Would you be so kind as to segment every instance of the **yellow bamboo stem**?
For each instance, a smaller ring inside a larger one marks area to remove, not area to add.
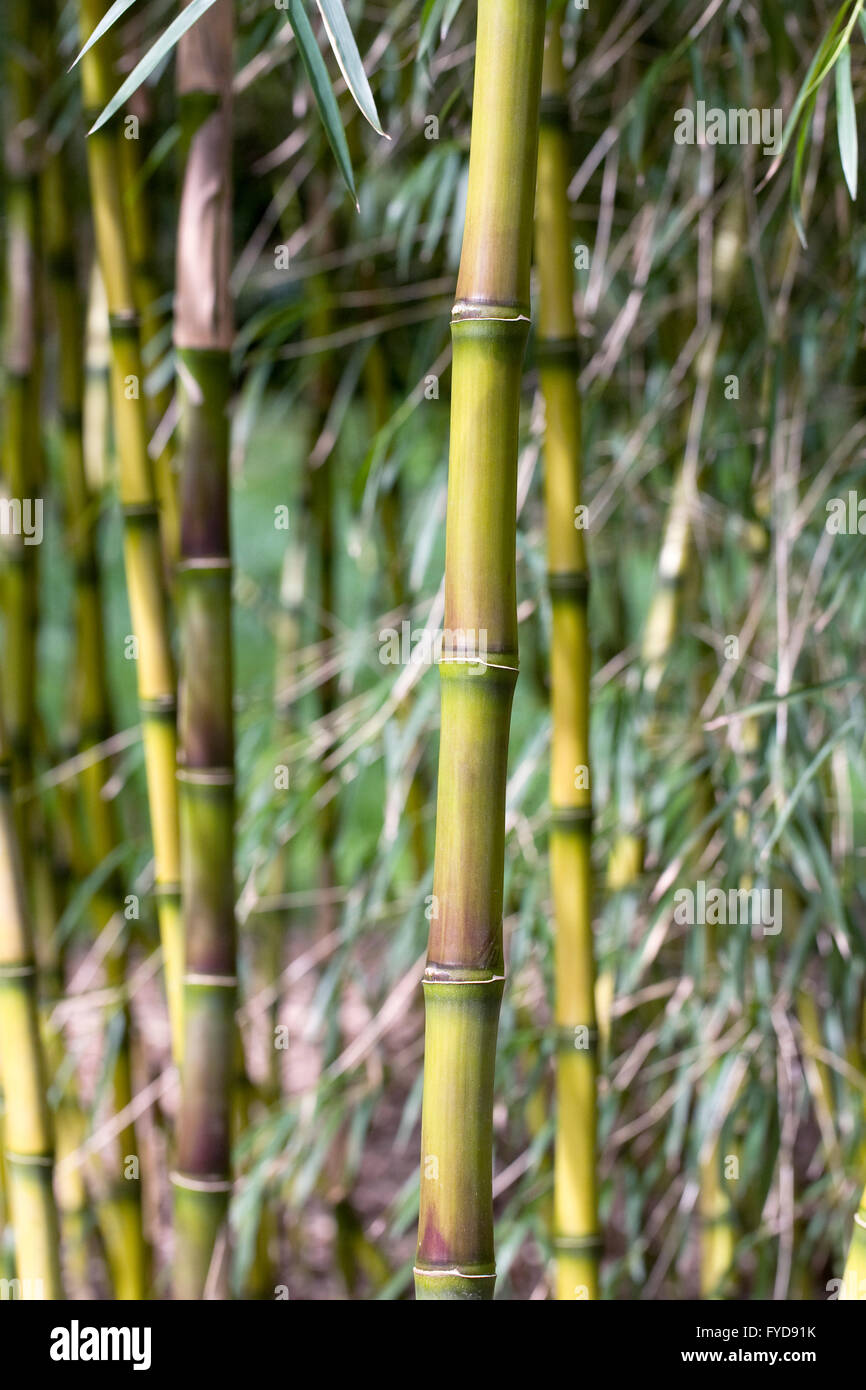
[[[124,208],[123,170],[118,141],[123,138],[114,120],[87,139],[87,154],[97,251],[109,309],[112,406],[119,466],[119,491],[124,513],[124,558],[136,654],[137,685],[141,713],[154,857],[157,900],[174,1058],[179,1061],[182,1053],[182,993],[183,947],[179,899],[180,868],[176,767],[176,692],[167,603],[163,577],[159,517],[151,461],[149,457],[138,315]],[[114,92],[115,79],[110,32],[88,51],[81,63],[85,116],[98,116]],[[108,9],[103,0],[81,0],[82,32],[88,37]]]
[[[589,684],[590,652],[587,621],[587,567],[581,515],[581,407],[576,384],[577,347],[568,199],[567,114],[559,19],[549,23],[543,68],[536,213],[536,241],[539,278],[538,359],[546,416],[544,441],[549,585],[552,605],[551,683],[552,722],[550,862],[555,934],[555,1023],[557,1039],[557,1118],[554,1171],[554,1235],[558,1299],[597,1299],[599,1246],[595,1149],[597,1132],[595,977],[592,924],[591,801],[589,766]]]

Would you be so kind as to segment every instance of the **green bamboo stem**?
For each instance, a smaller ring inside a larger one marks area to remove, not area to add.
[[[86,142],[97,251],[109,307],[112,405],[117,447],[120,496],[124,514],[124,557],[133,631],[138,642],[137,679],[154,855],[156,893],[174,1057],[179,1061],[182,1050],[182,971],[183,953],[179,901],[179,833],[176,779],[176,697],[167,600],[163,581],[159,516],[148,446],[138,317],[125,220],[122,165],[118,143],[122,138],[117,121],[109,122]],[[95,119],[113,94],[116,82],[110,31],[81,60],[84,112]],[[81,31],[88,36],[107,12],[106,0],[81,0]]]
[[[516,472],[521,374],[529,326],[529,281],[545,0],[479,0],[472,135],[466,219],[456,302],[452,313],[453,377],[446,545],[445,626],[452,633],[464,633],[470,650],[462,659],[458,641],[440,663],[442,702],[433,910],[424,986],[426,1019],[419,1234],[414,1283],[418,1299],[491,1299],[495,1283],[492,1199],[492,1110],[496,1039],[505,972],[502,935],[505,794],[511,705],[518,668],[515,582]]]
[[[8,173],[7,296],[4,341],[7,382],[2,461],[10,494],[22,505],[40,505],[43,479],[40,417],[42,314],[41,291],[42,238],[38,202],[39,164],[43,161],[34,117],[37,101],[31,56],[40,40],[39,23],[26,5],[17,4],[11,9],[13,49],[8,62],[7,87],[11,97],[5,151]],[[39,547],[18,536],[9,542],[5,601],[6,672],[5,689],[16,820],[43,999],[56,995],[58,986],[53,939],[58,912],[53,858],[44,806],[38,798],[16,795],[33,780],[39,729],[36,680],[37,634],[39,619]]]
[[[29,783],[33,775],[36,648],[38,613],[38,545],[26,544],[24,534],[11,537],[6,549],[3,713],[0,717],[0,933],[0,1069],[6,1092],[4,1186],[14,1238],[15,1259],[24,1297],[61,1297],[57,1215],[53,1192],[53,1147],[46,1097],[47,1070],[41,1041],[36,980],[36,935],[48,942],[54,929],[53,884],[40,803],[13,798],[13,792]],[[41,486],[41,437],[39,413],[41,372],[40,255],[37,201],[36,96],[31,58],[37,37],[35,15],[23,0],[15,0],[9,15],[9,52],[4,71],[8,121],[5,132],[6,261],[4,346],[5,390],[2,459],[8,493],[22,507],[35,505]]]
[[[78,753],[84,753],[110,736],[112,727],[105,660],[101,583],[96,538],[97,511],[85,474],[82,425],[84,382],[82,353],[84,329],[68,209],[71,200],[61,155],[56,155],[47,162],[43,178],[43,219],[47,261],[58,330],[58,402],[60,414],[66,533],[75,575],[75,644],[72,712]],[[149,1259],[144,1235],[140,1178],[128,1175],[128,1159],[139,1154],[135,1131],[131,1124],[121,1133],[108,1173],[108,1190],[101,1204],[106,1247],[116,1296],[133,1300],[146,1296]],[[102,796],[103,770],[98,761],[84,768],[79,779],[82,833],[73,849],[73,867],[79,879],[88,875],[114,852],[120,839],[113,802]],[[125,1110],[132,1100],[131,1019],[123,988],[126,971],[127,941],[123,935],[106,957],[106,982],[120,997],[112,1012],[121,1031],[112,1076],[112,1097],[115,1114]],[[97,937],[108,927],[124,894],[116,874],[95,893],[90,910]],[[69,1133],[68,1123],[59,1133]]]
[[[710,1300],[724,1299],[727,1295],[735,1262],[737,1242],[737,1214],[731,1199],[730,1188],[724,1173],[724,1157],[718,1137],[699,1166],[698,1214],[700,1226],[700,1285],[701,1297]],[[708,1090],[718,1083],[719,1069],[715,1066],[706,1075],[705,1084]]]
[[[35,693],[35,640],[37,617],[37,577],[36,546],[27,545],[21,537],[10,537],[6,548],[5,647],[7,658],[5,705],[16,785],[25,785],[31,779],[33,752],[33,713]],[[4,476],[10,496],[22,503],[35,497],[34,467],[37,447],[39,373],[32,359],[27,365],[15,351],[7,351],[3,439]],[[23,241],[23,212],[30,207],[30,197],[19,188],[9,193],[9,285],[16,273],[17,252],[12,248],[20,235]],[[8,308],[12,323],[24,323],[12,302]],[[18,816],[22,840],[28,815],[22,810]],[[31,282],[31,291],[36,294],[35,277]],[[27,852],[26,839],[22,844],[23,853]]]
[[[119,464],[119,487],[124,513],[124,554],[133,628],[139,647],[136,664],[158,888],[168,888],[159,904],[169,1008],[172,1004],[171,979],[179,942],[176,894],[176,827],[172,826],[173,809],[164,789],[175,787],[165,757],[173,753],[173,675],[159,565],[158,517],[154,506],[141,394],[142,370],[123,213],[118,125],[114,124],[86,145],[96,243],[109,309],[111,395]],[[144,1232],[138,1144],[133,1123],[119,1133],[98,1207],[115,1294],[121,1300],[140,1300],[148,1295],[150,1259]],[[77,634],[80,658],[79,719],[81,737],[93,743],[105,736],[109,721],[94,537],[79,526],[77,564]],[[112,1068],[112,1097],[115,1113],[127,1110],[133,1095],[130,1013],[124,994],[127,940],[120,938],[105,958],[106,982],[114,992],[121,1036]],[[81,778],[88,865],[103,863],[119,842],[112,808],[101,794],[101,770],[96,763]],[[86,116],[95,117],[113,92],[114,78],[110,38],[89,51],[82,63],[82,89]],[[80,464],[67,437],[67,494],[79,519],[87,518],[89,501],[82,443]],[[123,896],[120,881],[113,877],[94,897],[92,912],[97,933],[106,929]],[[61,382],[70,418],[83,401],[83,381],[74,379],[75,364],[67,361],[67,379]],[[101,0],[81,0],[82,29],[89,33],[103,15]],[[60,292],[65,314],[60,326],[70,339],[80,331],[72,315],[78,311]]]
[[[42,215],[46,262],[57,335],[57,406],[59,415],[65,534],[74,570],[75,616],[71,712],[71,743],[79,754],[109,735],[107,680],[105,671],[100,582],[95,540],[95,508],[85,479],[82,430],[83,374],[83,322],[69,212],[71,196],[63,153],[54,153],[47,159],[42,176]],[[58,1172],[56,1186],[67,1274],[75,1291],[82,1293],[87,1286],[91,1221],[82,1169],[62,1163],[85,1139],[85,1121],[75,1091],[74,1078],[69,1078],[55,1108],[55,1125]],[[60,789],[61,821],[69,870],[79,882],[98,864],[89,850],[88,829],[101,827],[112,814],[102,794],[98,767],[84,771],[75,789]],[[63,989],[63,960],[53,927],[49,937],[38,944],[43,1013],[47,1015]],[[63,1062],[62,1039],[55,1029],[46,1032],[51,1076],[56,1076]],[[102,892],[93,903],[94,924],[97,934],[111,916],[117,899],[105,905]],[[121,1109],[130,1097],[115,1093],[115,1105]]]
[[[145,359],[150,346],[163,329],[165,320],[158,306],[160,295],[145,193],[140,180],[139,141],[124,138],[120,143],[125,199],[126,223],[137,306],[140,317],[142,354]],[[157,494],[160,508],[161,532],[167,569],[172,576],[178,557],[180,525],[173,434],[166,441],[155,460],[154,469]],[[171,404],[172,387],[169,381],[153,396],[147,398],[148,429],[151,435],[157,430]],[[139,111],[139,122],[144,124],[144,113]],[[138,106],[145,106],[142,98]],[[140,88],[137,98],[143,96]]]
[[[70,1298],[86,1298],[90,1279],[91,1245],[94,1223],[83,1171],[78,1162],[66,1162],[85,1144],[87,1136],[83,1112],[75,1097],[62,1097],[58,1103],[55,1114],[56,1160],[55,1189],[61,1228],[65,1278]]]
[[[6,1191],[15,1235],[16,1272],[26,1298],[63,1298],[59,1258],[59,1223],[53,1188],[54,1152],[47,1098],[47,1074],[40,1033],[34,947],[26,903],[23,872],[12,805],[12,782],[8,740],[0,717],[0,900],[4,908],[0,921],[0,1066],[5,1095],[4,1139]]]
[[[7,100],[7,122],[4,139],[6,236],[4,351],[5,381],[2,463],[8,494],[22,506],[35,503],[41,480],[41,437],[39,415],[41,372],[40,252],[37,201],[37,157],[34,130],[36,95],[31,62],[36,36],[36,24],[26,0],[15,0],[9,15],[10,52],[3,67]],[[14,785],[21,788],[31,780],[33,770],[36,649],[38,602],[37,545],[27,544],[21,535],[10,537],[6,552],[7,566],[5,600],[5,710]],[[40,837],[37,802],[16,803],[17,827],[30,898],[33,893],[34,840]]]
[[[178,234],[175,334],[181,390],[181,522],[178,582],[181,653],[178,778],[181,814],[181,877],[186,949],[184,984],[185,1035],[176,1171],[173,1175],[176,1237],[175,1290],[179,1298],[196,1298],[227,1291],[228,1198],[231,1187],[231,1101],[237,1042],[235,1022],[236,973],[234,855],[234,751],[232,697],[231,576],[229,521],[229,405],[233,326],[230,290],[233,15],[232,0],[219,0],[179,43],[178,88],[187,153]]]
[[[591,840],[591,793],[589,787],[589,643],[587,617],[587,569],[583,530],[575,525],[581,500],[581,439],[580,402],[576,385],[577,347],[568,198],[567,108],[558,16],[549,25],[543,66],[536,219],[536,240],[540,290],[537,353],[546,414],[544,442],[549,586],[552,606],[551,686],[552,719],[550,860],[556,947],[554,1020],[557,1037],[557,1111],[554,1174],[554,1230],[558,1299],[597,1298],[599,1248],[596,1179],[596,1137],[597,1133],[595,979],[592,922]]]
[[[699,1221],[699,1272],[701,1298],[716,1300],[726,1296],[735,1260],[737,1240],[737,1219],[729,1184],[724,1171],[725,1157],[719,1132],[699,1161],[698,1217]],[[718,959],[716,926],[710,923],[703,925],[703,959],[700,978],[705,995],[712,1000],[718,988]],[[715,803],[712,784],[708,772],[705,768],[698,780],[688,818],[696,829],[705,823],[712,813]],[[707,846],[706,839],[695,846],[683,867],[697,876],[699,862]],[[706,1072],[704,1084],[709,1094],[719,1084],[721,1064],[715,1061]],[[698,685],[698,707],[707,693],[706,679]]]

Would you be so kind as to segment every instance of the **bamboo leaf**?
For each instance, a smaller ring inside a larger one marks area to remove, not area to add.
[[[422,262],[429,262],[438,247],[461,168],[461,157],[457,151],[452,150],[446,154],[433,196],[429,212],[426,233],[421,249],[420,258]]]
[[[858,169],[858,142],[855,109],[851,75],[850,49],[846,47],[839,57],[835,70],[837,110],[837,132],[843,172],[852,200],[856,200]]]
[[[99,1069],[92,1102],[92,1113],[96,1112],[109,1097],[111,1093],[111,1086],[117,1061],[127,1035],[127,1021],[122,1009],[118,1009],[109,1016],[103,1038]]]
[[[300,0],[289,0],[289,19],[314,95],[327,136],[342,176],[357,206],[358,203],[349,151],[336,98],[333,91],[325,64],[308,17]]]
[[[76,66],[81,59],[107,30],[131,7],[135,0],[114,0],[114,2],[97,26],[77,55],[70,67],[70,71]]]
[[[377,133],[390,140],[382,128],[373,95],[356,42],[344,11],[342,0],[317,0],[318,5],[329,41],[347,85],[361,113]]]
[[[136,172],[125,194],[127,203],[133,203],[152,177],[161,166],[180,139],[181,132],[179,123],[174,123],[166,129],[152,147]]]
[[[91,135],[104,126],[138,89],[151,73],[172,50],[180,39],[214,4],[216,0],[191,0],[190,4],[180,13],[138,63],[118,90],[89,131]]]
[[[858,923],[849,921],[840,891],[839,882],[833,871],[833,867],[825,845],[809,810],[801,803],[797,808],[796,822],[807,843],[807,849],[812,852],[808,864],[812,875],[817,881],[825,900],[823,907],[824,925],[833,932],[838,944],[840,931],[847,937],[849,928],[853,928],[862,939],[862,930]]]
[[[446,6],[442,18],[440,32],[440,38],[444,41],[459,10],[462,0],[447,0]]]
[[[799,240],[803,248],[807,248],[807,240],[802,215],[801,193],[803,168],[811,127],[812,114],[817,100],[817,91],[809,101],[804,121],[797,140],[797,145],[793,169],[790,195],[792,216]]]
[[[468,161],[464,167],[456,186],[451,218],[446,254],[446,260],[449,267],[456,269],[459,263],[463,238],[465,217],[468,192]]]
[[[846,21],[846,14],[849,8],[849,0],[844,0],[808,69],[783,132],[779,148],[761,185],[766,184],[776,173],[804,110],[838,60],[841,52],[846,49],[854,25],[860,17],[864,0],[857,0],[853,12]]]
[[[419,62],[424,58],[433,45],[439,22],[443,12],[445,0],[426,0],[420,23],[421,30],[417,58]]]
[[[852,718],[847,721],[818,751],[803,771],[781,810],[775,825],[761,852],[761,861],[765,860],[783,832],[800,798],[820,767],[838,743],[844,739],[856,726],[857,721]]]
[[[103,887],[119,864],[125,861],[128,852],[124,845],[116,845],[104,859],[81,881],[75,887],[55,927],[57,941],[64,942],[71,931],[82,919],[87,908],[95,894]]]

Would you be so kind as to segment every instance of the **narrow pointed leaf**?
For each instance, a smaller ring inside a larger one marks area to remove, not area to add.
[[[92,134],[102,127],[128,100],[183,36],[206,12],[216,0],[193,0],[190,4],[179,14],[135,67],[103,111],[88,133]]]
[[[423,59],[433,45],[444,6],[444,0],[426,0],[420,22],[420,37],[417,58],[419,62]]]
[[[330,144],[347,187],[357,205],[357,197],[349,151],[336,98],[333,92],[327,70],[308,17],[300,0],[289,0],[288,15],[325,129]]]
[[[449,30],[459,10],[462,0],[447,0],[446,8],[442,17],[440,35],[443,42],[447,35]]]
[[[423,262],[430,261],[438,247],[461,168],[461,160],[458,152],[452,150],[446,154],[441,166],[441,171],[437,180],[427,219],[427,231],[421,248],[420,257]]]
[[[847,47],[854,24],[858,21],[865,0],[856,0],[853,14],[848,15],[849,0],[844,0],[808,69],[783,132],[779,147],[760,187],[764,186],[776,173],[806,105],[814,95]]]
[[[854,100],[851,75],[850,49],[846,47],[840,55],[835,68],[837,111],[837,128],[839,147],[843,171],[852,200],[856,200],[858,171],[858,141]]]
[[[347,85],[360,111],[376,132],[388,138],[381,125],[373,95],[354,36],[345,14],[342,0],[317,0],[329,41]]]
[[[113,4],[94,30],[72,63],[70,70],[76,66],[81,59],[112,25],[131,7],[135,0],[114,0]]]
[[[807,239],[803,220],[802,197],[802,176],[806,153],[811,133],[811,121],[818,94],[814,93],[806,108],[806,114],[797,139],[796,151],[792,173],[791,192],[791,212],[797,234],[803,248],[807,249]]]
[[[804,769],[790,794],[786,799],[774,827],[761,852],[761,860],[766,859],[773,847],[780,837],[799,801],[802,794],[814,777],[816,772],[838,744],[858,725],[856,719],[849,719],[822,746]]]

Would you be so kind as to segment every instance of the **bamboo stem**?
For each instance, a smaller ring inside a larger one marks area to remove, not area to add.
[[[70,192],[59,155],[52,158],[45,168],[43,207],[46,249],[58,329],[58,402],[60,411],[66,530],[75,573],[75,664],[73,712],[79,754],[111,737],[112,725],[105,659],[101,582],[96,536],[97,513],[85,473],[82,422],[84,380],[82,360],[83,324],[69,216]],[[148,1282],[149,1258],[144,1237],[140,1178],[128,1160],[139,1155],[134,1125],[127,1127],[119,1137],[115,1172],[101,1206],[106,1244],[116,1296],[132,1300],[144,1297]],[[96,764],[84,768],[79,778],[83,833],[73,851],[73,866],[79,877],[86,877],[115,852],[120,839],[114,804],[102,795],[103,770]],[[121,1001],[106,1024],[120,1033],[112,1075],[112,1098],[116,1114],[126,1110],[132,1099],[131,1017],[127,1001]],[[95,893],[92,904],[93,925],[97,938],[111,921],[124,894],[116,873]],[[106,959],[106,983],[121,994],[126,972],[127,938],[123,933]]]
[[[124,514],[124,558],[133,630],[138,646],[136,666],[154,854],[157,902],[174,1057],[179,1060],[182,1048],[182,972],[183,950],[179,904],[179,833],[176,782],[175,676],[170,640],[168,605],[163,581],[159,517],[148,449],[139,325],[124,214],[122,167],[118,142],[121,137],[116,119],[100,129],[86,144],[98,259],[106,289],[110,320],[111,390],[119,468],[119,491]],[[111,41],[110,31],[81,60],[85,117],[100,113],[113,93],[115,80]],[[81,0],[82,33],[89,35],[106,13],[106,0]]]
[[[554,1018],[557,1037],[557,1118],[554,1173],[554,1239],[557,1256],[557,1295],[559,1299],[597,1298],[599,1249],[596,1180],[596,1139],[597,1135],[595,977],[592,924],[591,840],[591,797],[589,775],[589,645],[587,615],[588,589],[584,534],[578,524],[581,499],[581,439],[580,402],[576,385],[577,343],[573,301],[573,275],[567,192],[567,114],[560,25],[555,18],[549,25],[543,68],[536,229],[540,291],[537,353],[546,412],[545,455],[548,567],[552,612],[551,688],[552,698],[550,861],[556,944]]]
[[[414,1283],[418,1299],[491,1299],[495,1285],[492,1197],[492,1108],[496,1041],[504,978],[502,931],[505,793],[511,705],[518,667],[515,579],[517,453],[521,373],[529,326],[529,280],[545,0],[479,0],[472,134],[466,220],[456,302],[452,313],[453,381],[446,545],[445,625],[454,638],[440,665],[442,704],[433,909],[424,986],[426,1019],[419,1236]]]
[[[4,142],[5,165],[6,259],[4,345],[5,389],[2,452],[3,471],[9,494],[21,509],[36,505],[42,470],[40,415],[41,367],[40,241],[37,202],[37,161],[34,131],[35,92],[31,58],[36,42],[36,22],[25,0],[15,0],[10,15],[11,52],[3,68],[8,95],[8,121]],[[27,785],[33,773],[36,692],[36,635],[38,623],[38,545],[26,542],[22,533],[9,538],[4,598],[6,676],[3,696],[14,787]],[[40,809],[35,801],[25,806],[16,803],[17,830],[31,914],[35,907],[36,842],[41,840]]]
[[[9,749],[4,726],[0,716],[0,901],[5,906],[0,919],[0,1064],[5,1094],[4,1141],[5,1185],[14,1230],[16,1271],[26,1298],[63,1298],[59,1257],[59,1223],[53,1189],[54,1152],[47,1098],[47,1073],[40,1035],[34,946],[26,902],[23,873],[12,807]]]
[[[125,192],[126,225],[136,301],[140,317],[142,354],[146,360],[148,349],[164,328],[165,316],[159,309],[159,288],[145,190],[141,185],[138,141],[125,138],[119,142]],[[178,561],[180,527],[173,437],[168,438],[155,461],[154,470],[166,567],[170,578]],[[146,398],[149,434],[155,434],[172,402],[172,385],[168,382],[154,396]],[[145,115],[139,114],[138,120],[143,123]],[[141,88],[136,98],[143,97]],[[144,106],[143,98],[138,105]]]
[[[112,731],[105,660],[101,583],[96,536],[98,512],[85,474],[82,409],[84,393],[84,327],[69,213],[71,195],[62,153],[54,153],[43,171],[42,208],[46,255],[57,333],[57,402],[59,414],[65,537],[74,571],[74,638],[71,712],[72,740],[78,755],[109,737]],[[71,871],[80,881],[97,868],[118,844],[117,826],[110,805],[102,795],[103,771],[95,765],[84,769],[75,788],[61,794]],[[83,1175],[77,1168],[59,1178],[57,1188],[67,1266],[77,1289],[86,1288],[89,1220]],[[84,1139],[85,1121],[70,1081],[56,1107],[57,1163]],[[63,992],[62,956],[52,933],[46,947],[40,942],[40,972],[45,1013]],[[113,896],[104,888],[94,896],[91,910],[96,937],[110,920],[119,899],[119,885]],[[125,1061],[116,1069],[113,1101],[118,1113],[130,1102],[122,1084],[130,1069]],[[54,1076],[62,1065],[61,1038],[53,1032],[49,1059]],[[125,1018],[120,1052],[129,1047],[129,1018]],[[112,1185],[116,1193],[128,1199],[121,1178]],[[112,1262],[117,1266],[124,1265],[125,1247]],[[115,959],[111,967],[115,972],[124,965]],[[109,1256],[115,1253],[108,1236]]]
[[[181,816],[181,877],[186,949],[184,984],[185,1033],[177,1165],[174,1175],[176,1236],[175,1291],[180,1298],[201,1298],[211,1291],[225,1295],[228,1285],[227,1216],[231,1177],[231,1098],[238,1042],[234,1018],[236,979],[234,852],[234,763],[229,512],[229,406],[231,371],[232,311],[229,283],[231,244],[231,143],[233,51],[233,8],[230,0],[219,0],[179,42],[178,87],[187,154],[178,233],[175,335],[181,387],[181,522],[178,579],[181,649],[178,776]]]
[[[47,1100],[47,1069],[40,1033],[33,913],[37,906],[45,936],[53,931],[50,866],[46,866],[41,810],[37,802],[14,805],[13,790],[29,782],[32,772],[38,606],[37,545],[25,542],[24,534],[14,536],[7,552],[3,707],[0,711],[0,1073],[5,1092],[3,1186],[14,1238],[14,1259],[24,1298],[62,1298],[57,1210],[53,1190],[53,1144]],[[37,35],[35,18],[25,0],[16,0],[11,9],[7,39],[12,41],[4,72],[9,114],[4,143],[6,182],[6,261],[4,351],[5,381],[3,466],[9,493],[21,509],[35,507],[41,480],[40,379],[41,343],[37,175],[34,142],[36,97],[31,59]],[[44,878],[45,894],[37,891]]]

